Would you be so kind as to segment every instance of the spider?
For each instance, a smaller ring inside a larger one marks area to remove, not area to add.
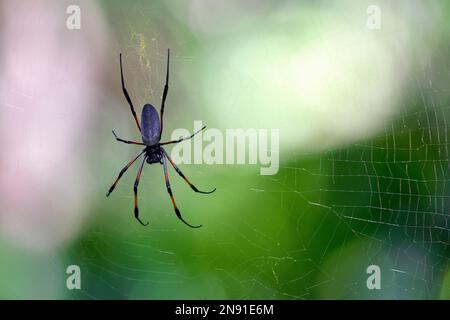
[[[167,169],[167,159],[175,170],[193,190],[198,193],[209,194],[215,191],[216,188],[210,191],[202,191],[192,184],[170,157],[162,146],[177,143],[193,138],[198,133],[205,129],[205,126],[190,136],[166,142],[160,142],[161,137],[163,130],[163,118],[165,103],[168,91],[170,49],[167,49],[167,56],[166,79],[162,99],[160,113],[160,117],[152,104],[144,104],[141,116],[141,126],[138,119],[132,102],[125,86],[122,67],[122,54],[119,55],[122,91],[131,109],[132,113],[143,142],[131,141],[119,138],[113,130],[112,132],[116,140],[124,143],[145,146],[143,150],[122,169],[114,182],[106,194],[107,197],[112,193],[121,177],[134,162],[143,155],[134,184],[134,214],[136,219],[145,227],[148,223],[144,223],[139,217],[138,199],[137,192],[142,170],[145,163],[152,164],[158,163],[163,165],[165,184],[177,217],[184,223],[190,227],[195,228],[201,227],[201,225],[192,225],[185,221],[180,212],[177,206],[172,192]]]

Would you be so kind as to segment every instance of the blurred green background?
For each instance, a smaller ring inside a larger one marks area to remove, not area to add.
[[[450,299],[449,245],[450,169],[449,159],[450,81],[450,4],[446,1],[205,1],[104,1],[77,2],[81,10],[81,30],[70,30],[65,27],[67,1],[1,2],[0,44],[0,117],[1,121],[0,190],[0,298],[9,299]],[[208,196],[196,194],[169,168],[175,198],[187,221],[204,226],[194,231],[177,220],[165,189],[162,166],[145,166],[139,189],[140,217],[151,224],[144,229],[133,217],[133,186],[137,165],[129,170],[109,199],[104,195],[118,173],[140,148],[115,142],[110,131],[114,129],[126,139],[140,139],[120,86],[118,53],[123,52],[126,85],[139,114],[146,102],[159,106],[164,82],[166,51],[170,47],[172,55],[169,92],[165,116],[165,141],[176,128],[193,129],[193,120],[202,120],[209,128],[280,129],[280,169],[275,176],[262,176],[257,165],[181,165],[182,171],[200,188],[217,187],[217,192]],[[66,267],[77,264],[81,270],[81,290],[66,289]],[[366,268],[374,264],[381,267],[381,290],[368,290]],[[370,5],[380,8],[380,29],[372,29],[366,24],[373,16]]]

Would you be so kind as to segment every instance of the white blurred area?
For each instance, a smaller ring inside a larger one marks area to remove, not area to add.
[[[1,26],[0,31],[0,197],[0,240],[36,250],[54,249],[63,245],[77,234],[89,206],[86,197],[92,177],[85,155],[89,146],[94,110],[97,104],[99,77],[103,72],[99,61],[103,59],[108,41],[103,17],[94,2],[84,1],[76,3],[82,7],[82,21],[81,30],[70,30],[66,28],[67,8],[71,3],[64,1],[22,1],[0,1]]]
[[[227,37],[206,23],[215,24],[214,13],[195,10],[195,24],[191,25],[194,30],[204,27],[203,34],[213,43],[207,48],[209,57],[200,76],[203,82],[203,99],[213,117],[208,122],[223,128],[280,128],[281,151],[312,152],[346,145],[369,138],[384,131],[388,122],[409,108],[401,103],[409,82],[414,82],[413,67],[415,62],[413,56],[426,60],[433,46],[439,19],[439,4],[435,2],[411,1],[378,1],[381,12],[381,30],[372,30],[367,27],[368,15],[366,11],[371,2],[361,1],[335,1],[301,6],[296,2],[289,2],[265,13],[263,21],[253,21],[252,10],[242,4],[238,17],[243,17],[242,11],[248,13],[248,26],[237,18],[236,24],[244,26],[238,30],[231,28]],[[232,12],[239,12],[237,1],[232,1],[228,9]],[[202,0],[192,1],[192,6],[197,8]]]

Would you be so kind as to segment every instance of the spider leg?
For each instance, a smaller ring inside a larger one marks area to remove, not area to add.
[[[167,96],[168,91],[169,71],[170,50],[171,49],[168,49],[167,54],[167,59],[166,76],[166,80],[164,88],[161,106],[160,113],[160,137],[161,137],[163,130],[163,119],[165,103]]]
[[[134,185],[134,212],[135,218],[144,226],[146,226],[150,223],[143,223],[139,217],[138,199],[137,195],[138,187],[144,164],[145,164],[146,158],[146,156],[144,156],[142,160],[141,164],[138,170],[137,176]]]
[[[160,145],[166,145],[171,144],[178,143],[182,141],[191,139],[197,134],[202,131],[207,127],[205,126],[199,130],[193,133],[191,136],[187,137],[183,137],[176,140],[169,141],[160,143]]]
[[[181,214],[177,206],[172,193],[171,186],[169,180],[167,168],[166,158],[164,156],[163,159],[163,164],[164,172],[166,187],[172,202],[175,212],[177,216],[181,221],[187,225],[192,228],[198,228],[202,225],[194,226],[185,221],[181,215]]]
[[[114,131],[113,129],[112,132],[114,136],[117,141],[122,142],[127,144],[144,145],[145,145],[144,143],[133,141],[125,140],[118,137]]]
[[[179,168],[173,161],[169,156],[165,150],[163,150],[165,157],[168,159],[172,166],[176,171],[186,182],[195,192],[205,194],[210,194],[217,190],[216,189],[216,188],[210,191],[203,191],[199,190],[196,186],[192,184],[189,180],[182,172]]]
[[[109,189],[106,195],[108,197],[115,188],[118,182],[122,176],[133,163],[145,152],[145,149],[142,151],[133,159],[124,167],[123,167],[118,176],[113,184]]]
[[[141,128],[135,111],[133,104],[126,88],[125,87],[123,72],[122,63],[122,55],[120,52],[120,66],[121,80],[122,90],[130,106],[132,114],[134,118],[136,123],[139,130],[139,132],[141,132]]]

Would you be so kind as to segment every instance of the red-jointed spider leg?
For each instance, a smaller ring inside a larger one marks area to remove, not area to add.
[[[168,49],[167,54],[167,59],[166,76],[166,80],[163,93],[161,106],[160,113],[160,137],[162,136],[163,128],[163,120],[165,103],[167,96],[168,91],[169,73],[169,67],[170,53],[170,49]]]
[[[191,136],[187,137],[183,137],[178,139],[179,140],[174,140],[166,142],[159,143],[161,144],[159,145],[164,145],[178,143],[182,141],[187,140],[192,138],[197,134],[202,131],[207,127],[205,126],[199,130],[193,133]]]
[[[137,176],[134,185],[134,212],[135,218],[144,226],[146,226],[150,223],[143,223],[139,217],[138,198],[137,194],[138,188],[139,183],[142,171],[146,160],[146,156],[144,156],[142,160],[141,164],[138,170]]]
[[[143,143],[134,141],[126,140],[119,138],[114,131],[113,129],[112,132],[114,136],[117,141],[122,142],[127,144],[142,145],[146,145]]]
[[[139,130],[140,133],[141,131],[141,129],[136,113],[130,97],[126,88],[125,87],[123,72],[122,63],[122,55],[120,52],[120,68],[121,80],[122,90],[130,106],[132,114],[134,118],[136,123]]]
[[[163,159],[163,164],[164,172],[166,187],[170,197],[176,214],[179,219],[184,223],[190,227],[194,228],[198,228],[202,225],[194,226],[185,221],[181,215],[181,214],[177,206],[172,193],[171,186],[169,180],[167,168],[166,158],[164,156]]]
[[[168,159],[172,166],[176,171],[186,182],[193,190],[194,191],[198,193],[207,194],[214,193],[212,192],[216,191],[216,188],[210,191],[203,191],[199,190],[196,186],[192,184],[189,180],[182,172],[179,168],[173,161],[169,156],[165,150],[163,150],[165,156]]]
[[[145,149],[142,151],[121,170],[118,176],[113,184],[109,189],[106,195],[108,197],[115,188],[118,182],[122,176],[133,163],[145,152]]]

